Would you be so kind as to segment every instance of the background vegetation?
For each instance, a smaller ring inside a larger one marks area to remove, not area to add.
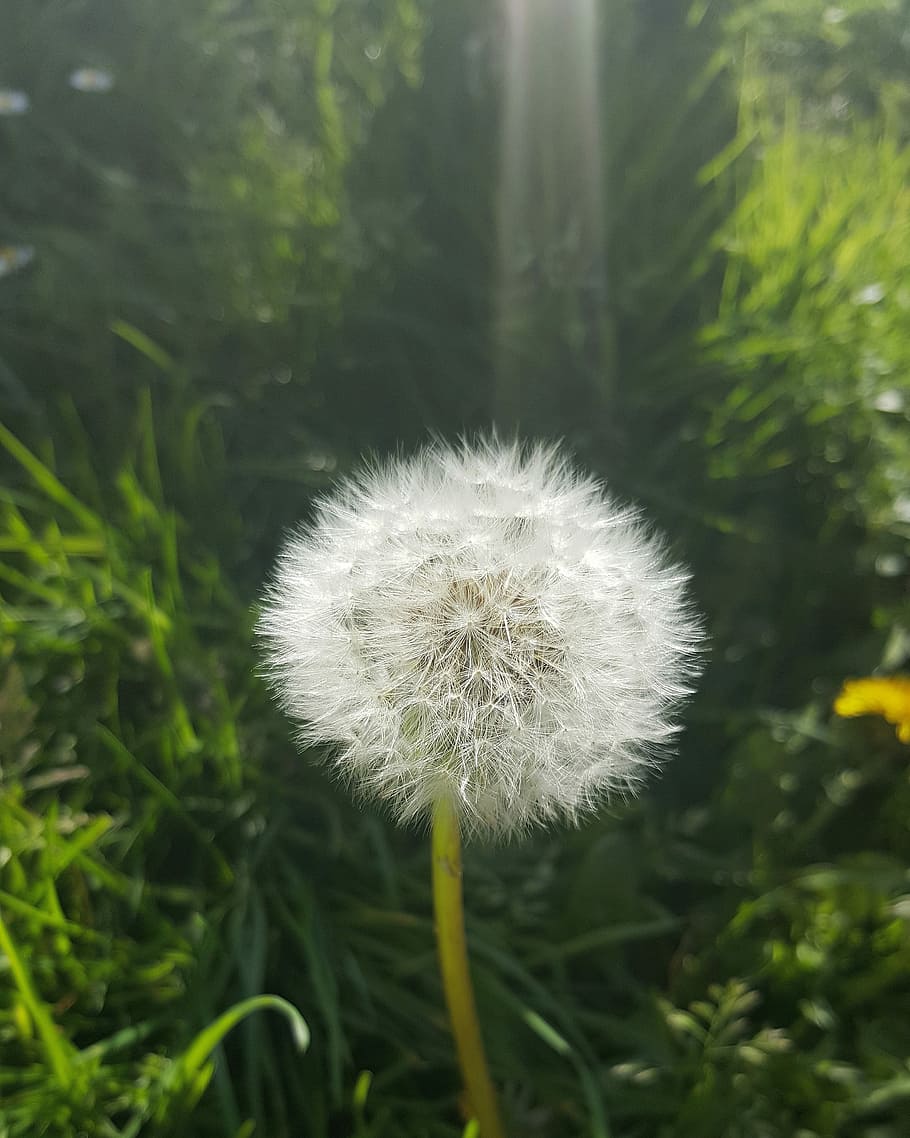
[[[570,441],[581,461],[649,510],[691,565],[712,636],[712,660],[678,757],[647,796],[573,832],[542,834],[504,850],[473,846],[467,860],[470,937],[490,1054],[515,1134],[526,1138],[897,1138],[910,1132],[910,797],[906,748],[882,720],[835,721],[830,704],[844,676],[901,670],[910,649],[910,429],[910,152],[910,6],[906,0],[601,0],[599,33],[603,261],[594,280],[563,196],[517,274],[526,321],[507,330],[496,321],[505,18],[483,0],[12,0],[0,6],[0,87],[29,94],[28,111],[0,115],[0,244],[34,251],[0,277],[0,550],[0,1134],[3,1138],[167,1136],[301,1138],[453,1138],[465,1128],[434,958],[425,841],[350,800],[295,751],[256,674],[250,631],[256,596],[285,528],[359,455],[490,424]],[[542,127],[531,170],[550,186],[573,180]],[[67,79],[80,66],[111,73],[111,91],[80,91]]]

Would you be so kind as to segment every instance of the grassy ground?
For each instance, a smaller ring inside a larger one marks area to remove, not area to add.
[[[0,85],[29,92],[28,112],[0,117],[0,244],[32,248],[32,261],[0,278],[0,550],[0,1134],[3,1138],[258,1135],[267,1138],[448,1138],[466,1127],[435,964],[425,834],[400,831],[299,755],[258,679],[250,634],[257,595],[283,531],[362,452],[501,421],[531,433],[566,436],[583,461],[659,519],[689,563],[712,634],[712,659],[679,755],[647,795],[574,832],[542,834],[506,849],[470,847],[466,863],[468,921],[482,1020],[513,1133],[531,1138],[901,1138],[910,1126],[910,910],[907,749],[882,719],[838,722],[830,704],[844,676],[901,670],[910,651],[906,288],[910,203],[904,131],[906,3],[602,3],[604,270],[594,339],[582,262],[537,247],[521,281],[528,322],[506,342],[495,328],[501,25],[484,3],[374,2],[37,2],[0,10]],[[77,91],[67,78],[83,65],[111,71],[110,92]],[[504,350],[512,389],[496,388]]]

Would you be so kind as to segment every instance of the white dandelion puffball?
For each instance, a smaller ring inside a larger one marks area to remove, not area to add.
[[[572,819],[610,795],[635,789],[675,730],[670,717],[699,670],[700,625],[685,599],[686,572],[668,562],[661,543],[646,530],[635,511],[615,504],[597,481],[574,470],[556,446],[507,444],[492,439],[451,449],[435,444],[413,457],[366,469],[319,502],[314,522],[293,536],[281,555],[257,628],[267,651],[269,676],[285,710],[300,723],[302,743],[334,743],[333,765],[352,785],[389,803],[402,821],[426,814],[438,798],[451,799],[469,831],[506,834],[559,817]]]

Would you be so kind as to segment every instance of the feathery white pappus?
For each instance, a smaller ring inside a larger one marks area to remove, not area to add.
[[[634,791],[675,731],[672,714],[699,672],[700,624],[685,598],[686,572],[668,562],[661,541],[647,530],[636,511],[613,502],[599,482],[576,471],[556,446],[504,444],[493,437],[451,448],[433,444],[412,457],[365,469],[318,502],[315,520],[290,539],[279,559],[256,629],[266,648],[269,678],[286,712],[301,724],[302,743],[335,743],[333,766],[353,787],[387,801],[402,821],[425,815],[441,795],[455,802],[467,831],[507,834],[559,817],[573,819],[612,794]]]

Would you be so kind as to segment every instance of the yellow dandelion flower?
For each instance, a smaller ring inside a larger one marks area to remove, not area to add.
[[[833,705],[835,713],[842,717],[853,717],[872,714],[879,715],[895,725],[898,738],[903,742],[910,744],[910,676],[896,675],[888,677],[870,677],[846,681]]]

